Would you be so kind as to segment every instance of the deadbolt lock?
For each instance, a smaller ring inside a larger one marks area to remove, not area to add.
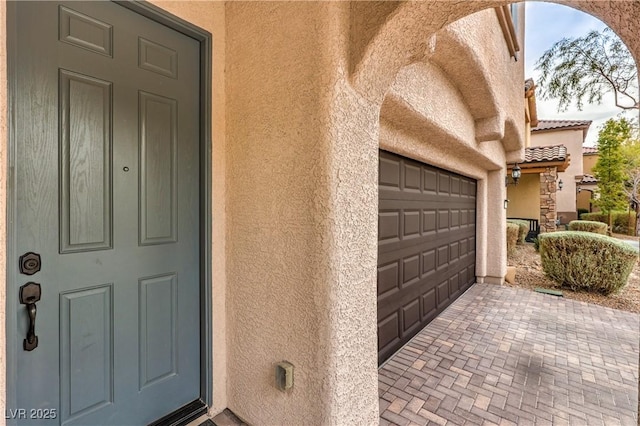
[[[26,275],[33,275],[41,270],[41,258],[39,254],[32,252],[28,252],[20,256],[19,263],[20,273]]]

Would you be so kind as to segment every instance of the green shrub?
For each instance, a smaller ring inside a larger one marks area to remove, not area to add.
[[[612,232],[624,234],[629,234],[630,229],[633,229],[636,218],[635,212],[619,211],[612,211]],[[596,221],[604,223],[608,225],[608,214],[601,212],[597,212],[593,213],[586,213],[579,216],[583,220]]]
[[[518,225],[519,229],[517,240],[517,244],[524,244],[525,242],[526,237],[529,231],[529,222],[525,220],[512,219],[508,219],[507,222],[510,223]]]
[[[536,252],[539,252],[540,247],[540,243],[539,238],[536,237],[532,239],[533,245],[534,243],[534,248]]]
[[[617,291],[626,285],[629,276],[638,258],[638,250],[619,240],[603,235],[585,232],[564,231],[542,234],[538,237],[540,242],[540,252],[543,269],[549,277],[563,286],[576,290],[582,290],[607,295]]]
[[[506,223],[507,229],[506,237],[507,241],[507,254],[510,256],[515,252],[515,248],[517,243],[519,230],[519,226],[513,223]]]
[[[580,219],[582,219],[582,214],[590,213],[589,212],[589,210],[584,208],[578,208],[577,211],[577,217]]]
[[[595,221],[579,220],[569,222],[568,229],[572,231],[577,231],[597,233],[599,234],[606,235],[608,227],[605,223]]]

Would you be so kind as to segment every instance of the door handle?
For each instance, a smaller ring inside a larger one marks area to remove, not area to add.
[[[23,349],[26,351],[31,351],[38,346],[38,337],[35,333],[35,323],[37,312],[36,303],[41,299],[41,287],[39,283],[29,282],[28,283],[20,287],[20,303],[26,305],[27,312],[29,317],[29,328],[26,337],[23,342]]]

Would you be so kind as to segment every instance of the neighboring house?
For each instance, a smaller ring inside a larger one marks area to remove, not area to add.
[[[583,175],[582,154],[583,144],[592,121],[584,120],[539,120],[538,126],[532,129],[531,147],[538,147],[558,145],[564,145],[571,160],[566,170],[558,172],[558,183],[562,180],[562,188],[556,194],[558,220],[560,224],[565,224],[572,220],[577,219],[577,185],[582,179]]]
[[[533,234],[537,225],[541,232],[555,231],[557,224],[564,224],[577,218],[577,206],[578,184],[583,178],[582,161],[582,144],[592,121],[562,120],[538,120],[536,127],[531,128],[530,146],[525,149],[525,161],[519,164],[522,176],[518,185],[507,185],[507,197],[509,201],[507,212],[509,218],[529,219]],[[528,80],[524,90],[534,92],[535,88]],[[507,171],[514,169],[512,164]]]
[[[522,97],[524,5],[507,2],[221,2],[156,0],[149,2],[0,2],[1,57],[0,120],[0,238],[5,249],[0,260],[2,321],[0,325],[0,396],[8,423],[22,423],[20,408],[49,418],[49,424],[147,424],[168,414],[176,422],[209,410],[213,415],[228,407],[250,424],[378,424],[378,363],[475,282],[502,284],[506,270],[504,165],[523,162],[525,142]],[[608,21],[637,57],[640,52],[640,3],[562,1]],[[276,379],[277,365],[285,360],[293,364],[293,387],[286,389]]]
[[[553,146],[531,147],[525,149],[525,160],[519,164],[521,171],[521,177],[516,186],[512,179],[507,178],[507,196],[508,202],[507,217],[515,219],[527,219],[530,223],[530,231],[528,241],[539,232],[551,232],[556,230],[557,218],[557,200],[559,192],[558,181],[558,176],[568,168],[570,163],[567,149],[563,144]],[[508,167],[508,174],[512,172],[513,167]]]
[[[561,192],[563,184],[560,180],[570,165],[570,155],[566,146],[561,144],[537,146],[536,142],[540,144],[541,138],[534,137],[534,132],[557,127],[559,123],[546,120],[539,120],[537,116],[536,97],[536,85],[532,79],[526,79],[524,88],[525,96],[525,117],[527,134],[525,140],[525,159],[517,165],[522,177],[515,181],[511,176],[516,164],[508,164],[505,185],[507,189],[507,217],[513,219],[526,219],[530,225],[530,230],[526,240],[531,241],[540,232],[550,232],[556,230],[558,219],[558,201],[563,201]]]
[[[578,186],[577,205],[578,209],[584,209],[591,212],[599,210],[593,206],[593,202],[594,196],[597,190],[597,180],[593,174],[593,169],[599,157],[598,151],[598,147],[583,147],[583,153],[582,157],[583,165],[583,176]]]

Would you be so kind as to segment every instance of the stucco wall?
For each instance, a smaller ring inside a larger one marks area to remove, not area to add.
[[[348,36],[341,22],[353,11],[348,4],[302,3],[228,3],[227,8],[227,69],[229,244],[229,406],[250,423],[331,423],[376,422],[376,301],[375,297],[377,237],[377,146],[479,179],[478,192],[478,275],[481,280],[500,283],[506,269],[502,234],[486,231],[503,228],[505,213],[501,203],[504,198],[505,124],[500,125],[495,138],[479,142],[477,121],[492,116],[521,118],[524,107],[521,64],[510,59],[493,11],[486,11],[446,31],[441,46],[425,46],[427,56],[401,69],[380,105],[367,102],[351,89],[345,70]],[[285,358],[297,368],[294,389],[284,394],[274,388],[273,364]],[[493,79],[491,72],[516,73],[511,91],[483,86]],[[483,102],[472,89],[486,93],[495,90],[506,103]],[[461,78],[468,65],[485,73],[480,83]],[[446,51],[454,44],[464,57],[447,58]],[[477,28],[483,28],[484,49],[478,50]],[[509,141],[516,146],[522,143],[522,134]]]
[[[519,218],[540,219],[540,179],[539,174],[535,174],[523,174],[517,186],[509,185],[507,189],[507,199],[509,200],[507,212],[507,217],[512,218]]]
[[[593,168],[597,162],[599,155],[595,154],[590,154],[592,155],[584,155],[582,156],[583,168],[583,173],[585,174],[589,174],[593,175]]]
[[[256,424],[377,424],[376,258],[377,248],[377,133],[374,129],[378,111],[365,103],[360,103],[348,85],[345,55],[347,41],[343,25],[349,5],[345,3],[226,3],[227,51],[228,242],[229,407],[248,422]],[[274,364],[286,359],[295,366],[294,388],[284,393],[275,388]]]
[[[562,223],[568,223],[569,220],[575,219],[576,211],[576,187],[575,176],[583,174],[582,156],[583,130],[565,129],[567,130],[532,132],[531,143],[532,146],[541,146],[562,144],[566,146],[570,161],[569,167],[563,172],[558,173],[558,180],[563,180],[563,189],[556,191],[558,218],[562,217]]]
[[[591,211],[595,211],[593,206],[591,205],[592,201],[592,195],[593,195],[592,191],[585,190],[583,189],[579,194],[578,192],[577,201],[577,207],[583,209],[585,209]]]
[[[592,190],[595,190],[596,186],[590,185],[588,186],[583,186],[582,191],[578,193],[577,200],[577,204],[578,208],[586,209],[595,211],[599,209],[591,205],[593,194]],[[591,154],[582,156],[583,168],[583,173],[593,175],[593,168],[597,162],[599,156],[596,154]],[[590,190],[585,190],[588,188]]]

